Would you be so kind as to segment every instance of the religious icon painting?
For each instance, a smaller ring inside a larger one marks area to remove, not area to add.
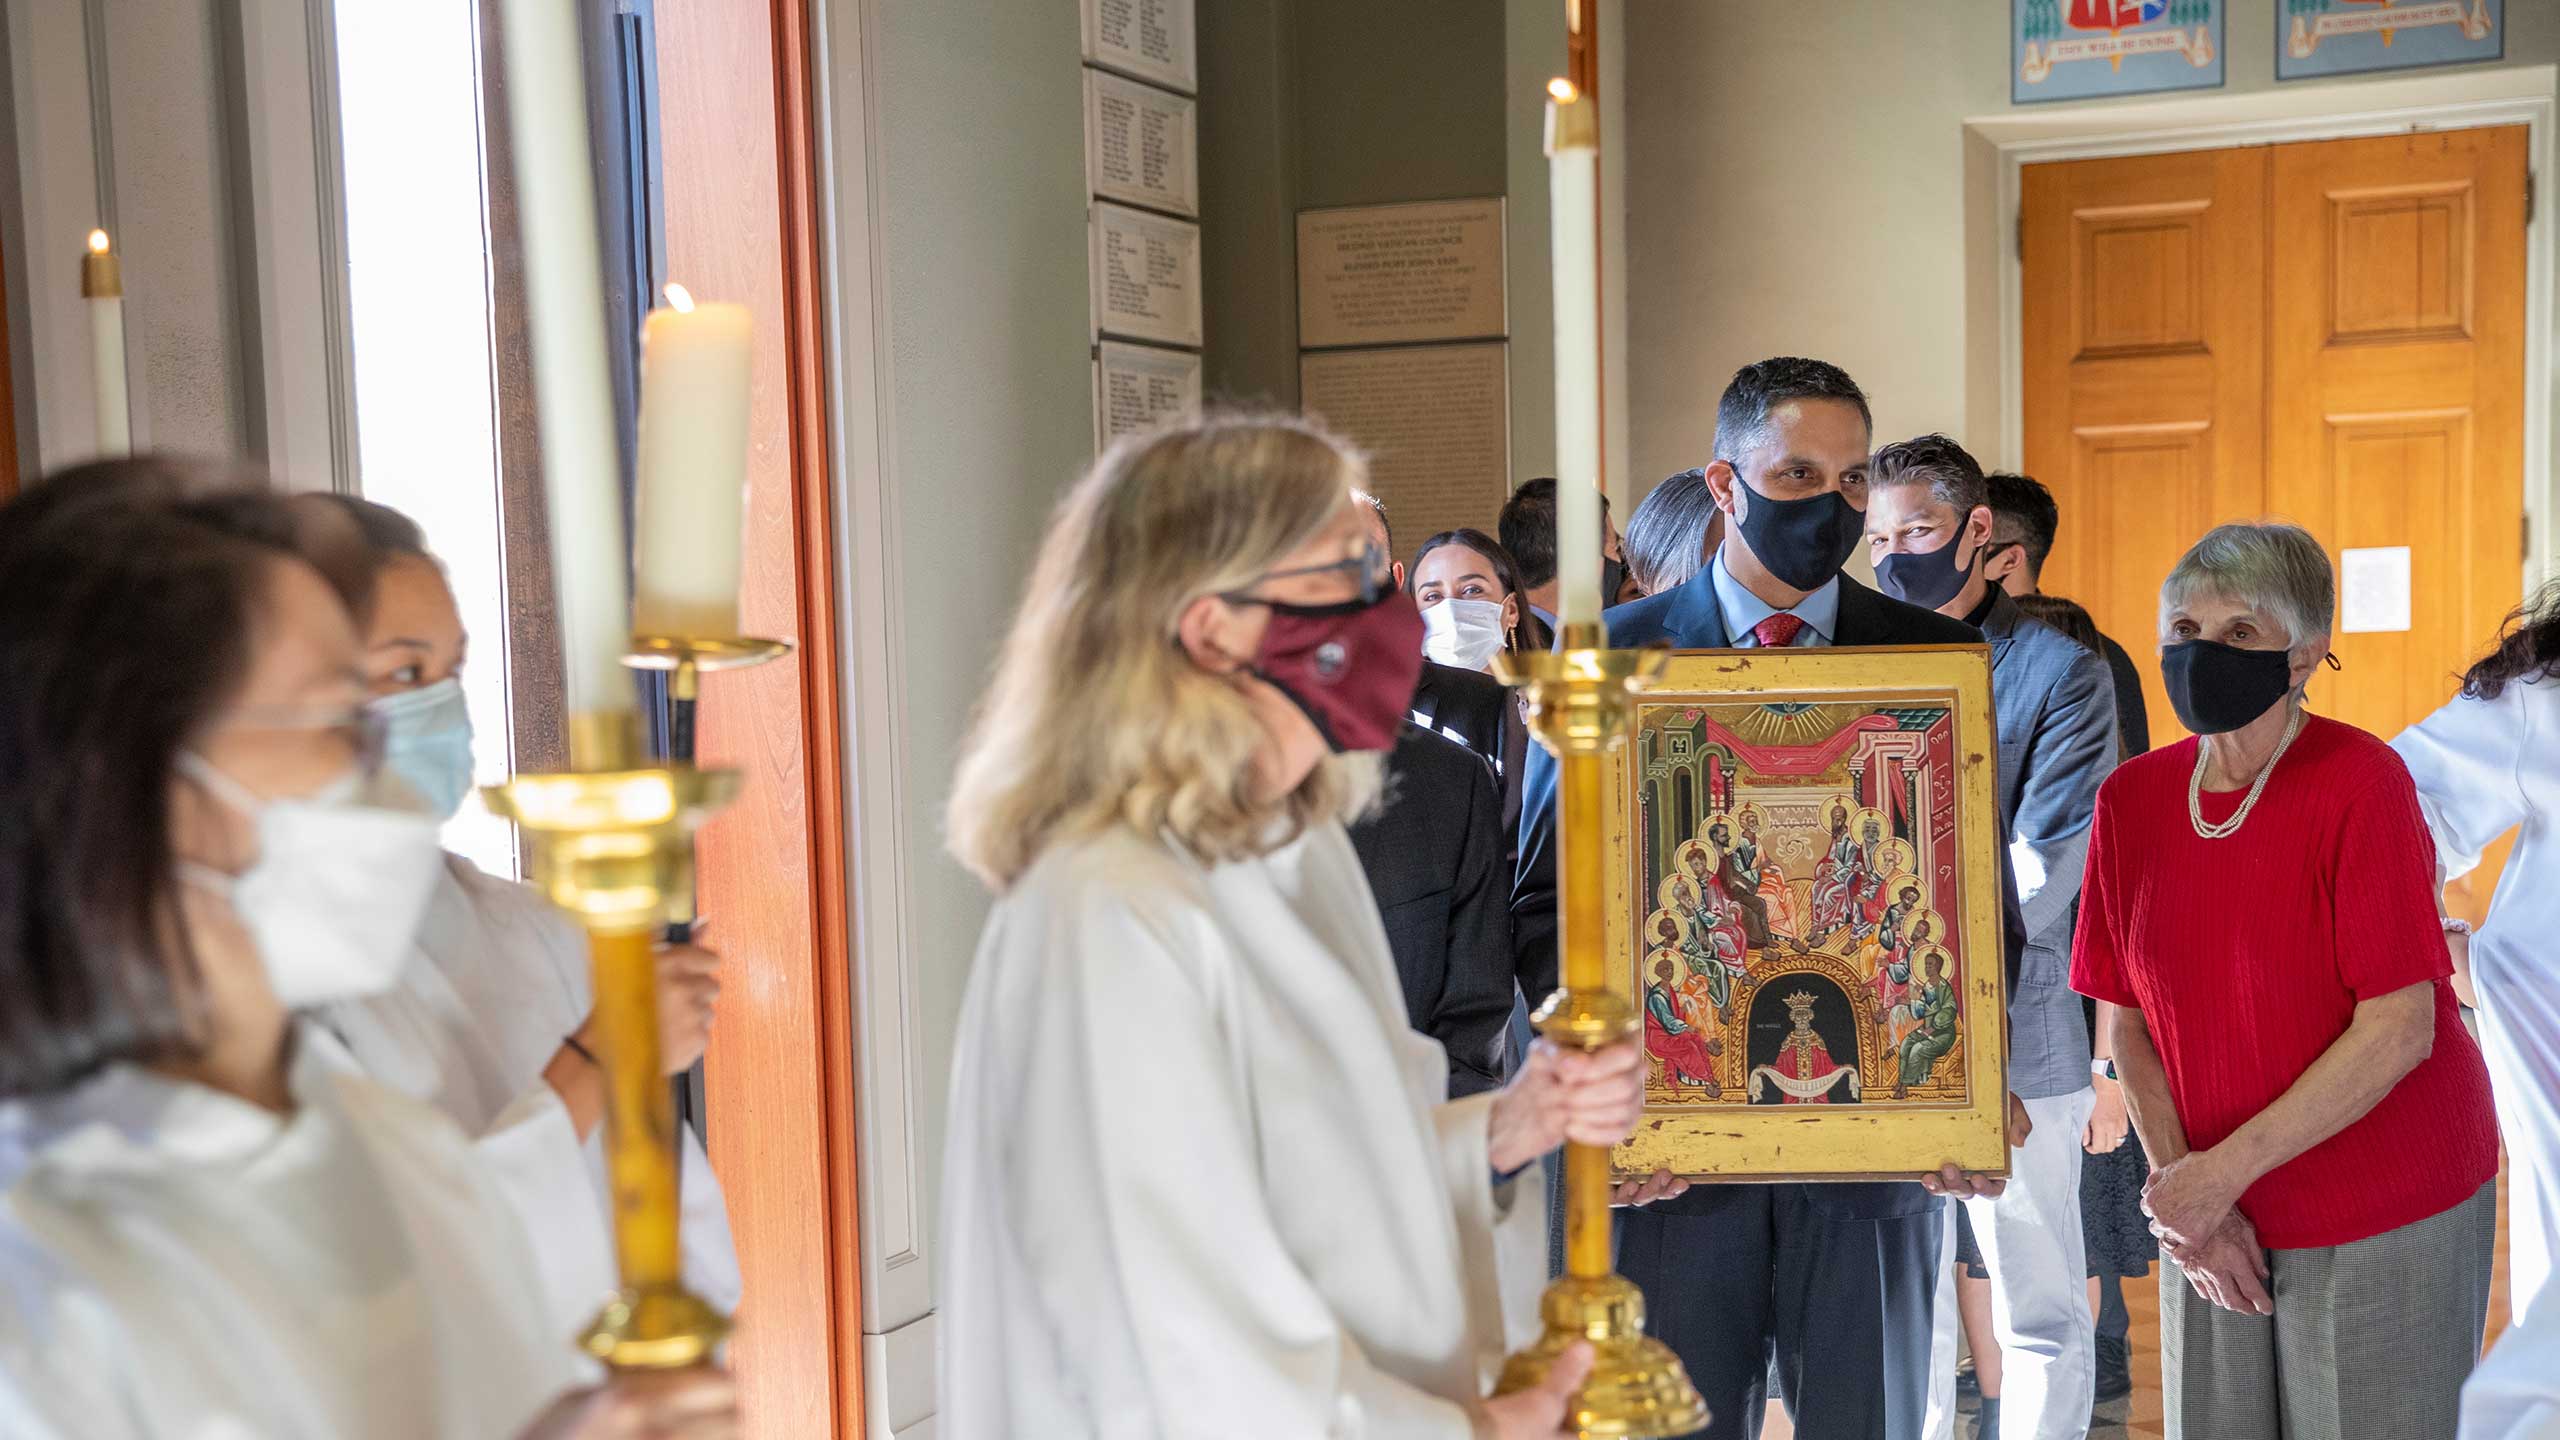
[[[1959,647],[1678,653],[1638,699],[1631,741],[1610,756],[1603,825],[1610,845],[1608,947],[1641,1011],[1648,1066],[1646,1119],[1616,1161],[1631,1176],[1665,1166],[1693,1180],[1910,1178],[1951,1161],[1975,1171],[2007,1172],[1999,843],[1988,650]]]
[[[2012,102],[2018,104],[2223,86],[2223,46],[2226,0],[2012,0]]]
[[[2500,60],[2504,51],[2504,0],[2277,0],[2276,77],[2281,81],[2355,73]]]

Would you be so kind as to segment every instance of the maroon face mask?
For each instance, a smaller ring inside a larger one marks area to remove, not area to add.
[[[1422,672],[1425,625],[1413,600],[1401,590],[1389,589],[1374,600],[1306,607],[1261,600],[1272,612],[1252,672],[1282,691],[1305,712],[1335,752],[1391,750],[1407,716]]]

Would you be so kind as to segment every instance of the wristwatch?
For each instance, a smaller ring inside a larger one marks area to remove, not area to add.
[[[2113,1058],[2093,1058],[2090,1063],[2090,1071],[2093,1076],[2111,1081],[2120,1081]]]

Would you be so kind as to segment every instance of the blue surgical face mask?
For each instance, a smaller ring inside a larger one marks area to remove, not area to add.
[[[451,677],[433,684],[373,700],[372,709],[386,723],[384,765],[419,796],[433,816],[447,820],[457,813],[474,780],[473,731],[459,679]]]

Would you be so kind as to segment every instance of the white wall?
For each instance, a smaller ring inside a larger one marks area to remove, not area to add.
[[[2063,118],[2087,105],[2008,105],[2008,0],[1944,0],[1928,5],[1645,4],[1628,7],[1630,285],[1643,300],[1630,313],[1632,440],[1639,473],[1653,478],[1708,459],[1716,397],[1735,367],[1771,353],[1808,354],[1843,364],[1873,396],[1880,438],[1944,428],[1988,458],[2002,450],[1997,269],[2007,240],[1983,201],[1997,178],[1988,144],[1967,145],[1965,122],[2006,115]],[[2392,76],[2275,86],[2270,11],[2264,0],[2237,9],[2226,35],[2226,90],[2171,94],[2132,102],[2170,115],[2280,87],[2291,104],[2323,92],[2348,105],[2362,86],[2392,87]],[[2516,0],[2506,6],[2506,61],[2503,69],[2560,61],[2560,5]]]
[[[1079,25],[1075,6],[995,0],[827,0],[821,93],[830,145],[832,299],[840,566],[845,584],[857,991],[864,1042],[860,1063],[867,1401],[874,1435],[929,1435],[933,1408],[932,1242],[953,1031],[988,897],[942,848],[942,811],[960,742],[1053,503],[1092,455]]]

